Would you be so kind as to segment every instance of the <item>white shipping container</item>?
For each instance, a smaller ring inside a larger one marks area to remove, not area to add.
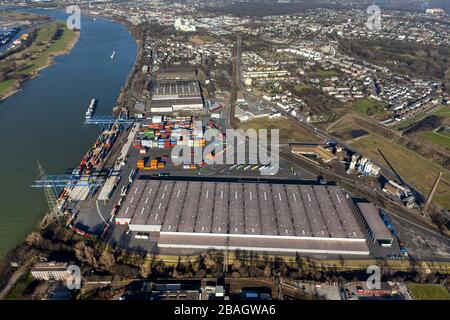
[[[162,116],[153,116],[152,119],[152,123],[161,123],[163,121]]]

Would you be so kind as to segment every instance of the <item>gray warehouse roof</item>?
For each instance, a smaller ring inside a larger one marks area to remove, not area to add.
[[[200,97],[201,92],[200,87],[198,82],[194,81],[168,81],[164,82],[158,81],[154,94],[153,99],[157,100],[158,99],[164,99],[165,96],[176,96],[182,99],[192,97]]]
[[[136,217],[135,213],[136,209],[140,203],[142,193],[146,185],[145,181],[136,180],[134,184],[131,187],[124,202],[121,207],[118,213],[117,218],[126,219],[130,219]]]
[[[391,232],[389,231],[379,215],[379,213],[377,209],[373,203],[358,203],[357,205],[368,227],[372,233],[374,238],[378,240],[382,240],[387,239],[391,240],[393,238]]]
[[[318,186],[271,183],[224,182],[136,180],[131,187],[126,199],[119,211],[117,218],[129,217],[136,231],[141,226],[161,226],[161,232],[167,232],[211,234],[223,234],[272,237],[276,236],[291,237],[310,237],[352,239],[364,239],[348,201],[341,189],[335,186]]]

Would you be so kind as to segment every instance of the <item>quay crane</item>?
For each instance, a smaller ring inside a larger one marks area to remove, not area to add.
[[[75,186],[80,187],[88,187],[90,195],[92,196],[97,188],[102,186],[107,177],[114,175],[119,175],[119,172],[113,170],[101,172],[95,172],[89,175],[76,174],[62,175],[46,175],[39,161],[37,159],[38,173],[38,178],[29,186],[35,188],[43,188],[45,192],[46,198],[50,213],[53,214],[57,213],[57,207],[58,199],[62,192],[66,187],[70,188]]]
[[[84,124],[91,124],[100,125],[101,130],[103,131],[107,129],[110,126],[117,123],[117,124],[122,125],[130,125],[134,123],[135,121],[134,119],[121,117],[111,116],[93,116],[90,118],[85,120]]]

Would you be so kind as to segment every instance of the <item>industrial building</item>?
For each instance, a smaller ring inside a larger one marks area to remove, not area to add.
[[[190,67],[185,67],[179,66],[177,67],[163,68],[159,69],[156,73],[156,78],[158,81],[167,80],[197,80],[197,76],[196,71],[194,68]]]
[[[150,104],[150,112],[163,113],[184,110],[198,110],[204,108],[204,101],[202,95],[200,86],[198,81],[186,80],[163,80],[157,82],[153,89],[153,95]]]
[[[157,282],[137,281],[133,282],[127,286],[125,294],[119,300],[201,300],[201,281],[196,280],[190,281],[174,281],[166,280],[168,281]]]
[[[52,261],[50,262],[40,262],[35,265],[31,271],[31,274],[34,279],[50,281],[51,280],[67,280],[71,276],[71,272],[68,269],[68,263],[64,262],[58,262]]]
[[[377,243],[384,247],[390,247],[393,241],[393,237],[391,233],[387,228],[385,224],[381,218],[378,210],[373,203],[358,203],[357,208],[366,229],[373,242]]]
[[[379,288],[369,288],[367,284],[367,281],[361,281],[359,286],[358,284],[357,288],[356,286],[357,294],[362,297],[367,296],[371,297],[376,296],[390,296],[396,293],[398,291],[392,287],[389,283],[382,281]]]
[[[162,248],[252,250],[259,251],[276,252],[368,255],[369,251],[363,234],[351,209],[352,205],[340,188],[333,185],[316,185],[278,180],[267,182],[235,181],[225,181],[161,180],[152,179],[134,181],[116,217],[116,224],[126,224],[131,232],[159,234],[158,246]]]
[[[299,155],[306,156],[313,156],[316,158],[322,159],[325,162],[329,162],[335,159],[336,159],[336,157],[334,153],[323,146],[319,144],[292,144],[291,146],[290,144],[291,150],[291,152]]]

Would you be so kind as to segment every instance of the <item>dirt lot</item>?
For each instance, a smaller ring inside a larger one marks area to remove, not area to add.
[[[291,120],[285,118],[277,119],[259,118],[261,119],[255,119],[245,122],[241,122],[239,126],[240,128],[245,130],[250,128],[257,129],[265,129],[269,130],[274,129],[279,129],[280,138],[280,142],[305,142],[314,143],[323,142],[323,140],[315,135],[310,131],[302,127]]]

